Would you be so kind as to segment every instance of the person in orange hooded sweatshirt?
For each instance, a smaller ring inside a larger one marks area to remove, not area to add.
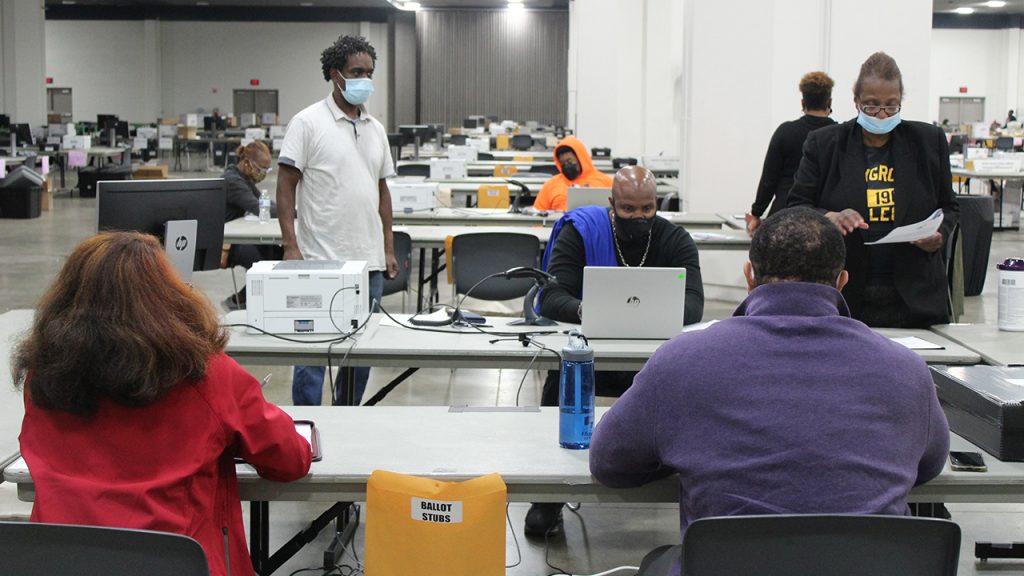
[[[554,158],[560,172],[548,180],[541,189],[533,205],[534,209],[540,211],[565,211],[567,207],[567,191],[569,187],[611,187],[613,182],[612,177],[597,170],[585,145],[576,136],[567,136],[559,142],[555,149]]]

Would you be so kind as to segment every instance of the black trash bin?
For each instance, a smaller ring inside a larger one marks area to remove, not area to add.
[[[0,218],[16,218],[20,219],[37,218],[41,213],[43,177],[32,170],[25,167],[18,167],[5,178],[0,180]]]
[[[976,296],[982,293],[986,277],[994,223],[994,206],[992,197],[987,195],[958,195],[957,200],[960,207],[960,233],[962,240],[964,275],[964,296]]]

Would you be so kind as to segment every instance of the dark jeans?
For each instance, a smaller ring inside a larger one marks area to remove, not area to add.
[[[918,328],[911,316],[910,310],[898,292],[894,285],[872,285],[868,284],[864,289],[861,311],[861,321],[872,327],[907,328]]]
[[[292,394],[294,405],[322,405],[322,393],[326,370],[324,366],[295,366],[293,372]],[[370,271],[369,276],[369,285],[368,298],[373,304],[372,312],[378,312],[383,289],[383,271]],[[360,405],[369,375],[369,368],[355,368],[355,377],[353,399],[353,405]],[[344,405],[345,399],[341,397],[343,386],[348,371],[342,367],[336,375],[332,405]]]

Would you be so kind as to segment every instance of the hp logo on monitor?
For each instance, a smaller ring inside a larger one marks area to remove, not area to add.
[[[186,236],[182,235],[176,238],[175,243],[175,249],[180,252],[185,250],[188,246],[188,240]]]
[[[627,299],[626,303],[631,307],[636,308],[641,304],[640,298],[636,296],[632,296]]]

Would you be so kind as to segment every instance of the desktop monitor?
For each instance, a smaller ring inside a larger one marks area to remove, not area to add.
[[[156,236],[163,242],[166,223],[170,221],[197,220],[197,225],[193,271],[219,269],[224,230],[226,201],[226,188],[223,178],[214,179],[102,181],[97,183],[97,231],[117,230],[142,232]]]
[[[4,114],[0,114],[0,129],[9,129],[11,124],[9,115]]]
[[[116,125],[119,119],[118,115],[104,114],[99,114],[97,117],[97,128],[100,130],[108,130],[116,127]]]
[[[34,140],[32,134],[31,129],[29,124],[12,124],[10,130],[16,136],[18,146],[30,146],[34,144]]]
[[[115,125],[115,130],[116,136],[124,139],[128,139],[130,137],[129,132],[129,125],[127,121],[117,121]]]

